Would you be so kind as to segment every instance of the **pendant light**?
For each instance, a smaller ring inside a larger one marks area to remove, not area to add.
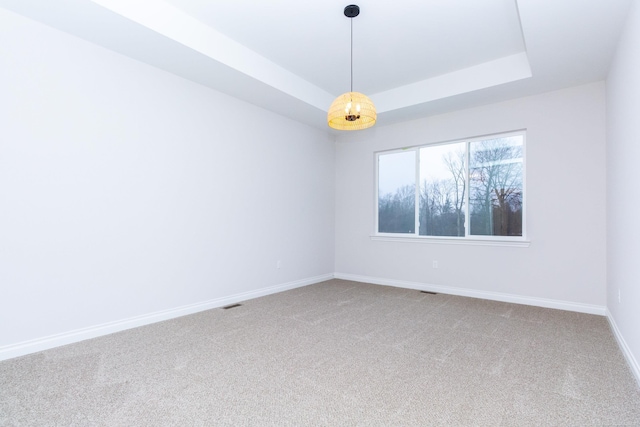
[[[369,128],[375,124],[377,116],[374,104],[367,96],[361,93],[353,91],[353,18],[359,15],[361,9],[356,5],[345,6],[344,15],[351,19],[351,83],[350,92],[345,93],[337,97],[331,105],[327,114],[328,125],[332,128],[340,130],[359,130]]]

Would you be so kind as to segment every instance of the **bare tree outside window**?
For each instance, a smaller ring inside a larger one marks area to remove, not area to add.
[[[433,236],[466,236],[464,227],[465,217],[466,165],[466,143],[456,143],[424,147],[420,149],[420,227],[419,234]]]
[[[515,236],[522,236],[523,167],[523,145],[522,136],[479,141],[470,143],[470,203],[471,207],[470,216],[470,235]]]

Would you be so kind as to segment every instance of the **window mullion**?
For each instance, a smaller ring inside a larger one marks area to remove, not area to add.
[[[470,195],[471,191],[470,184],[470,142],[468,141],[466,142],[465,163],[465,189],[466,187],[465,196],[465,224],[464,228],[465,232],[465,238],[470,237]]]
[[[415,174],[416,178],[415,180],[416,184],[415,187],[415,224],[414,233],[417,237],[419,235],[420,217],[420,209],[419,211],[420,203],[420,152],[417,147],[415,150],[416,155],[415,156]]]

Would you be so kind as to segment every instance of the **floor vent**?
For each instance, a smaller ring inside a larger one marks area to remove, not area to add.
[[[222,307],[222,309],[224,309],[225,310],[234,308],[239,307],[242,305],[240,304],[234,304],[230,305]]]
[[[437,293],[429,291],[419,291],[422,293],[433,295],[437,295]]]

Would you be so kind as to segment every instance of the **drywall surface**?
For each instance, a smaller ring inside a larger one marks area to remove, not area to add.
[[[417,284],[434,285],[477,292],[469,295],[496,294],[546,300],[587,306],[603,314],[606,299],[605,172],[605,87],[603,82],[591,84],[427,118],[395,125],[375,127],[358,134],[348,134],[338,138],[336,152],[336,272],[338,276],[372,278]],[[455,140],[522,129],[526,129],[526,237],[530,242],[529,247],[510,247],[378,241],[369,237],[374,234],[375,198],[375,152],[411,146]],[[438,268],[433,268],[433,261],[438,261]]]
[[[0,347],[231,296],[334,273],[334,140],[327,134],[203,87],[7,11],[0,8]]]
[[[607,307],[627,347],[628,355],[636,361],[632,361],[637,378],[640,382],[640,274],[640,231],[636,224],[640,215],[640,188],[638,184],[638,159],[640,159],[640,135],[638,124],[640,113],[640,24],[640,5],[636,1],[632,7],[607,79],[607,267]]]

